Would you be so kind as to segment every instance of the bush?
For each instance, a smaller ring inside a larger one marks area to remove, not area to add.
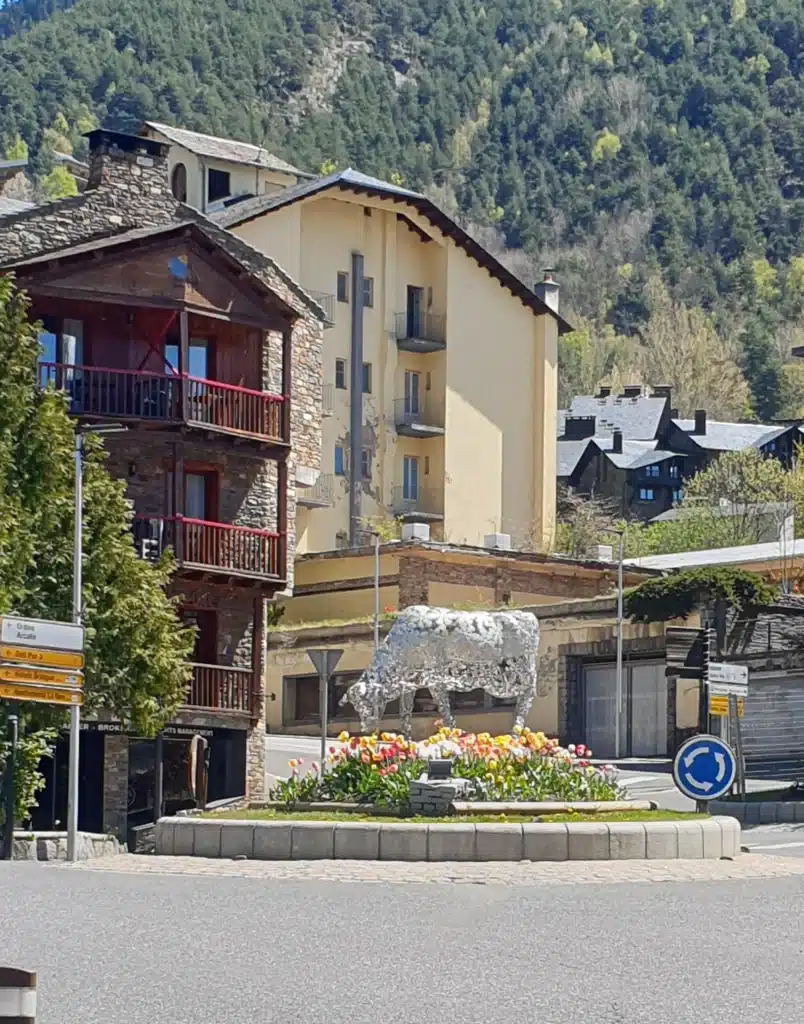
[[[472,734],[456,729],[443,728],[419,744],[392,733],[358,737],[343,733],[339,736],[340,746],[331,745],[323,773],[319,764],[313,761],[313,772],[303,776],[299,770],[301,762],[290,761],[291,775],[270,792],[271,799],[290,805],[310,801],[360,802],[399,807],[407,806],[410,783],[426,772],[428,759],[454,758],[453,775],[470,781],[472,799],[480,801],[613,800],[619,795],[614,766],[593,766],[588,760],[592,752],[584,746],[561,748],[556,740],[526,728],[509,735]]]

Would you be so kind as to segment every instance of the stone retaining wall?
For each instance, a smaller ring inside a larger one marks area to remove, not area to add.
[[[160,819],[155,829],[156,854],[164,855],[273,860],[357,859],[403,861],[534,861],[733,858],[741,852],[741,827],[734,818],[724,817],[693,821],[628,823],[438,824],[404,823],[203,820],[177,817]]]
[[[67,859],[67,832],[36,832],[32,833],[16,832],[14,839],[13,860],[51,861]],[[114,856],[126,851],[124,847],[114,835],[78,832],[77,836],[76,851],[76,859],[83,860]],[[0,853],[3,845],[0,841]]]

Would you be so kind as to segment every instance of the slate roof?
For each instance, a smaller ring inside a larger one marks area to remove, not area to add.
[[[577,396],[571,401],[570,409],[563,413],[575,416],[596,416],[596,434],[610,434],[616,429],[621,431],[624,439],[639,440],[647,440],[656,438],[667,401],[665,396],[644,395],[632,398],[611,395],[604,398],[593,396]]]
[[[435,227],[449,237],[523,303],[538,314],[548,313],[556,318],[561,334],[573,330],[569,322],[552,310],[519,278],[504,266],[436,205],[424,195],[361,173],[350,168],[329,175],[304,182],[275,193],[235,200],[210,216],[222,227],[231,228],[303,199],[314,196],[331,189],[336,189],[397,200],[412,207]]]
[[[783,543],[773,542],[678,553],[648,556],[640,558],[626,559],[624,563],[636,567],[669,570],[708,565],[734,565],[764,561],[788,561],[792,558],[804,557],[804,538],[790,542]]]
[[[574,471],[590,444],[595,445],[617,468],[633,470],[664,461],[676,457],[679,453],[656,449],[657,442],[653,440],[642,441],[624,440],[622,453],[612,452],[613,440],[611,436],[597,436],[581,439],[568,439],[560,438],[557,442],[557,477],[562,478],[569,477]]]
[[[11,215],[33,208],[35,204],[33,203],[20,200],[16,200],[0,196],[0,217]]]
[[[591,442],[590,438],[578,440],[558,440],[557,445],[557,478],[567,478],[573,473],[586,450]]]
[[[160,133],[174,143],[200,156],[259,167],[296,176],[309,176],[292,165],[263,148],[253,144],[206,135],[154,121],[144,121],[140,129],[148,128]]]
[[[743,423],[735,423],[707,420],[705,434],[691,434],[695,427],[694,420],[686,419],[673,419],[672,423],[690,435],[691,439],[702,449],[718,451],[738,451],[750,448],[758,448],[780,436],[788,430],[789,426],[773,426],[765,424]]]

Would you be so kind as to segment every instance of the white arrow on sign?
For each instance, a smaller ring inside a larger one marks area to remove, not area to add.
[[[716,780],[718,782],[722,781],[726,773],[726,767],[725,758],[723,754],[719,752],[715,752],[714,757],[718,766],[718,770]]]
[[[696,757],[697,757],[701,754],[709,753],[709,746],[703,746],[696,748],[684,758],[684,765],[688,768],[692,765]]]
[[[712,789],[713,783],[706,781],[699,781],[687,773],[685,777],[687,784],[692,787],[703,792],[707,792]]]

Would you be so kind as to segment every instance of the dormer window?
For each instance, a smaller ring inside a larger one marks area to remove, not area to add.
[[[230,176],[229,172],[216,169],[209,169],[207,176],[207,199],[209,203],[229,197],[231,193],[230,180]]]

